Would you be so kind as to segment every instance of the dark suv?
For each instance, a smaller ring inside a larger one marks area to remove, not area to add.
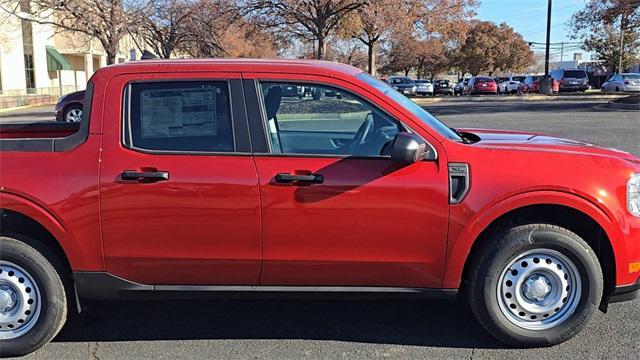
[[[589,79],[586,71],[581,69],[556,69],[551,72],[551,77],[559,83],[559,92],[579,91],[583,92],[587,90],[589,86]]]
[[[455,94],[454,89],[454,84],[449,81],[450,80],[443,79],[441,80],[436,80],[434,84],[434,94],[438,94],[453,95]]]

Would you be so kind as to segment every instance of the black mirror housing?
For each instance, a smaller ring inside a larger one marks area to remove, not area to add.
[[[396,135],[393,143],[391,153],[391,161],[408,164],[427,159],[435,159],[435,152],[428,143],[425,142],[421,137],[416,134],[405,132],[401,132]]]

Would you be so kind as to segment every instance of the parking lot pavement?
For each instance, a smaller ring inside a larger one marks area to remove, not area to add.
[[[27,107],[14,110],[0,112],[0,124],[5,123],[34,122],[37,121],[55,121],[54,109],[54,105],[40,105],[42,106]]]
[[[102,302],[90,304],[84,314],[72,318],[53,342],[26,358],[31,359],[191,359],[375,359],[380,358],[403,359],[426,358],[467,359],[571,359],[636,358],[640,352],[640,301],[610,305],[609,314],[598,313],[582,333],[565,344],[543,349],[511,349],[491,338],[474,319],[464,302],[450,302],[419,300],[336,300],[235,299],[237,300],[143,301]],[[640,156],[640,113],[636,111],[616,111],[599,108],[605,102],[573,103],[554,103],[440,103],[426,108],[451,126],[498,128],[534,131],[583,140],[626,150]]]
[[[640,111],[630,110],[618,110],[607,108],[607,101],[556,101],[518,102],[472,102],[438,103],[422,106],[429,112],[452,127],[488,128],[529,131],[584,141],[607,147],[611,147],[630,152],[640,157]]]

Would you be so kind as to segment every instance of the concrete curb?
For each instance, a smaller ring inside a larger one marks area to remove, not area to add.
[[[33,104],[15,107],[4,108],[0,108],[0,114],[20,110],[36,107],[53,105],[56,103],[51,103],[37,104]]]
[[[444,97],[422,98],[413,97],[412,100],[418,104],[428,104],[442,102],[468,102],[499,101],[509,101],[514,102],[537,101],[594,101],[611,100],[625,97],[625,95],[604,95],[600,94],[592,95],[553,95],[549,96],[545,95],[533,94],[535,95],[505,96],[495,96],[491,95],[471,96]]]

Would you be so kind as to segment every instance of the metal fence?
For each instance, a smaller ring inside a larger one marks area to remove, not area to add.
[[[0,90],[0,109],[30,105],[42,105],[55,103],[60,96],[73,92],[78,90],[76,86],[63,86],[61,87],[56,87],[36,88],[16,90]]]

